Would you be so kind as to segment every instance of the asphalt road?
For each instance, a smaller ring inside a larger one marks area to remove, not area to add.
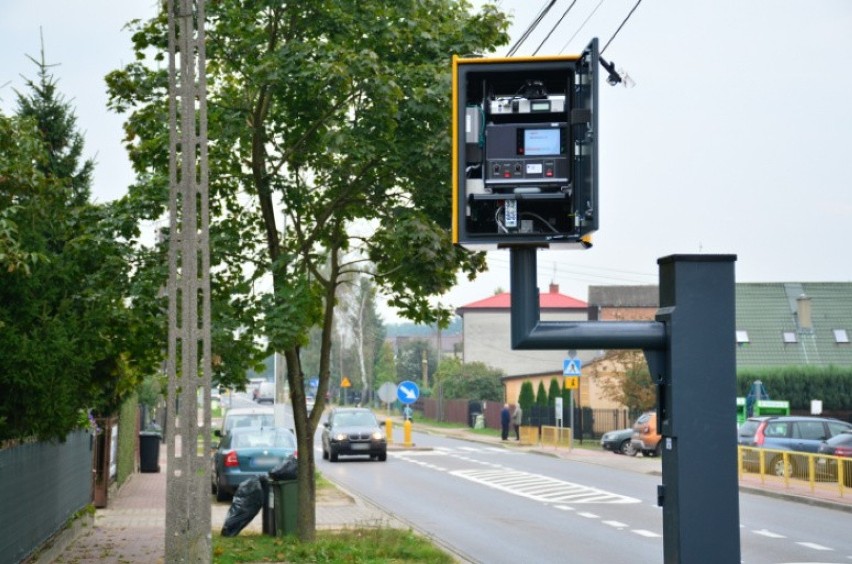
[[[471,562],[603,562],[612,563],[659,562],[663,561],[662,512],[656,505],[656,489],[661,477],[645,473],[550,457],[439,436],[414,433],[414,444],[432,449],[391,452],[386,464],[352,457],[336,464],[322,460],[318,451],[316,459],[322,473],[399,518]],[[848,532],[849,513],[756,495],[740,493],[742,561],[747,564],[852,562],[852,539]],[[707,534],[713,534],[712,523],[708,523]]]

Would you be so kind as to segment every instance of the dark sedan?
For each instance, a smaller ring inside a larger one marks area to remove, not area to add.
[[[213,457],[211,478],[212,492],[216,494],[217,501],[223,501],[232,495],[242,482],[253,477],[267,476],[268,472],[280,464],[286,459],[297,452],[296,439],[292,431],[283,428],[237,427],[223,437]]]
[[[852,487],[852,431],[845,431],[823,442],[818,449],[818,454],[826,456],[819,456],[816,461],[817,475],[822,479],[826,479],[832,481],[837,481],[841,478],[838,474],[839,467],[838,464],[842,461],[843,482],[846,487]]]
[[[637,455],[639,451],[631,445],[631,439],[634,431],[632,427],[624,429],[607,432],[601,438],[600,444],[603,449],[611,451],[617,454],[623,454],[629,456],[633,456]]]
[[[367,455],[374,460],[385,461],[387,457],[387,442],[374,414],[369,409],[361,408],[334,408],[330,413],[322,429],[322,440],[323,458],[335,463],[340,455]]]

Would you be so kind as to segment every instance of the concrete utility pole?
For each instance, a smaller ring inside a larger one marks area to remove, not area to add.
[[[204,0],[168,0],[169,94],[169,120],[170,142],[169,163],[170,197],[168,373],[167,447],[168,452],[165,550],[165,560],[170,563],[179,562],[205,563],[212,561],[209,451],[211,447],[210,389],[211,385],[209,216],[204,14]]]

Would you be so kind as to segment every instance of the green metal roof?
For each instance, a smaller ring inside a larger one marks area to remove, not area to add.
[[[737,367],[747,367],[810,365],[820,366],[837,365],[852,365],[852,343],[837,341],[835,330],[844,330],[847,337],[852,340],[852,283],[807,282],[797,283],[736,283],[736,328],[738,332],[737,357]],[[797,298],[803,295],[811,299],[811,325],[800,326],[797,310]],[[743,336],[743,330],[747,334],[748,342],[739,342]],[[785,331],[790,342],[785,343]]]

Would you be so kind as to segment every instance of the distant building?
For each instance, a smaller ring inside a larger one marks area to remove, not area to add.
[[[737,283],[735,289],[736,313],[736,333],[730,337],[737,345],[737,368],[751,367],[852,365],[852,283],[818,282],[804,283]],[[561,366],[568,351],[512,351],[510,341],[510,293],[503,293],[466,305],[456,310],[463,320],[463,362],[480,361],[505,371],[504,383],[507,401],[515,402],[522,382],[530,379],[536,389],[540,380],[547,388],[553,376],[562,381]],[[659,288],[653,285],[633,286],[589,286],[588,303],[558,293],[558,286],[551,284],[549,292],[540,294],[541,320],[578,320],[623,321],[653,320],[659,307]],[[601,394],[594,377],[615,373],[623,369],[602,351],[578,351],[583,364],[577,405],[595,408],[618,407]]]
[[[737,368],[747,367],[852,365],[852,282],[778,282],[774,283],[737,283],[735,287],[736,331],[734,336],[737,346]],[[653,320],[658,306],[658,286],[590,286],[589,291],[589,318],[603,320]]]
[[[561,379],[563,361],[568,355],[568,350],[516,351],[511,350],[511,295],[507,291],[490,297],[464,305],[455,311],[463,320],[462,360],[466,363],[480,362],[505,372],[506,399],[510,402],[516,401],[520,383],[527,378],[537,380],[544,379],[546,388],[553,376]],[[559,285],[551,284],[548,292],[540,294],[541,319],[545,321],[585,321],[588,317],[588,305],[584,301],[559,293]],[[591,359],[597,351],[579,351],[578,356],[585,362]]]

